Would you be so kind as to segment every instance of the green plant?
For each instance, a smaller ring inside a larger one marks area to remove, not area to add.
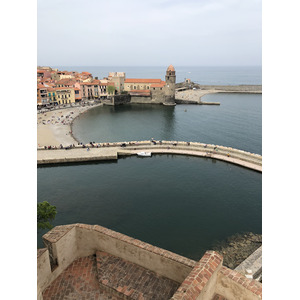
[[[40,229],[50,229],[53,227],[50,223],[50,221],[54,220],[54,219],[56,215],[57,211],[55,206],[51,205],[46,201],[45,201],[37,204],[37,228]]]
[[[114,94],[115,90],[115,87],[113,86],[108,86],[108,94]]]

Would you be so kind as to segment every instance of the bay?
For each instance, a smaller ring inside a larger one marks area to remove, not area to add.
[[[153,138],[157,140],[166,140],[200,142],[231,147],[259,154],[262,154],[262,121],[261,116],[262,108],[261,104],[262,98],[262,94],[229,94],[213,94],[204,96],[203,101],[220,102],[221,106],[189,105],[177,105],[174,107],[159,105],[149,105],[135,104],[119,106],[108,106],[98,107],[87,112],[81,115],[74,121],[73,128],[73,133],[76,139],[83,143],[96,142],[113,142],[128,141],[149,140]]]
[[[38,168],[38,201],[47,201],[56,206],[58,212],[53,224],[57,225],[78,223],[97,224],[185,256],[195,259],[199,259],[205,251],[212,248],[218,241],[222,241],[232,234],[247,232],[261,233],[261,174],[247,169],[220,161],[202,158],[173,155],[156,155],[150,158],[127,157],[112,163],[98,163]],[[38,246],[42,247],[41,236],[44,232],[40,232],[38,236]]]

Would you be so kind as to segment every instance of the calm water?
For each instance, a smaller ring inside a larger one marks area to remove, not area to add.
[[[247,84],[251,85],[262,84],[262,70],[261,66],[229,67],[203,67],[195,66],[191,67],[185,66],[175,66],[176,74],[176,82],[182,82],[185,78],[189,78],[194,82],[201,84],[218,85],[232,85]],[[92,73],[93,76],[102,79],[103,77],[107,77],[109,72],[125,72],[127,78],[159,78],[164,80],[165,73],[168,65],[164,66],[158,66],[154,67],[144,66],[135,67],[123,66],[53,66],[53,68],[58,68],[59,70],[76,71],[80,72],[85,71]]]
[[[255,153],[261,154],[262,150],[262,108],[261,104],[262,98],[262,94],[214,94],[203,97],[204,101],[221,102],[221,106],[187,105],[178,105],[174,107],[170,107],[159,105],[141,105],[105,106],[93,109],[78,117],[74,122],[73,131],[74,135],[79,141],[87,143],[91,141],[100,142],[109,142],[139,140],[150,140],[152,137],[158,140],[168,140],[191,141],[215,144],[233,147]]]
[[[250,231],[261,234],[261,174],[241,167],[210,159],[170,155],[166,156],[157,155],[150,158],[127,157],[112,163],[98,163],[38,168],[38,202],[47,201],[56,206],[58,211],[54,225],[77,223],[98,224],[188,257],[198,260],[206,250],[233,234]],[[220,106],[177,105],[176,107],[168,107],[157,105],[129,105],[114,107],[104,106],[88,111],[75,120],[73,130],[75,137],[82,142],[106,142],[154,139],[193,141],[229,146],[261,154],[261,95],[231,94],[206,95],[202,100],[222,103]],[[177,83],[187,77],[201,84],[261,84],[261,67],[180,67],[176,67]],[[109,71],[125,71],[127,77],[156,78],[164,78],[166,67],[58,67],[62,70],[87,71],[100,78],[107,76]],[[38,246],[42,248],[41,231],[38,235]]]
[[[76,223],[98,224],[194,259],[199,259],[206,250],[212,248],[216,242],[224,239],[233,234],[250,231],[261,234],[261,174],[256,172],[223,162],[201,158],[169,155],[167,156],[157,155],[150,158],[129,157],[114,163],[105,163],[38,168],[38,201],[46,200],[57,207],[58,213],[53,225]],[[42,246],[39,234],[38,245]]]

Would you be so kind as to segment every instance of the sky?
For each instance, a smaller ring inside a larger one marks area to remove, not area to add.
[[[159,66],[171,63],[178,66],[260,66],[262,57],[262,5],[261,0],[160,0],[116,0],[112,1],[92,0],[37,0],[37,65],[90,66]]]

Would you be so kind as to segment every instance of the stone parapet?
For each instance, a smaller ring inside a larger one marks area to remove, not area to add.
[[[186,278],[171,299],[174,300],[211,300],[215,292],[218,273],[222,266],[223,257],[214,251],[207,251],[201,259],[195,266],[191,272]]]
[[[228,299],[247,299],[260,300],[262,297],[262,284],[254,279],[249,279],[240,273],[234,270],[232,270],[223,266],[219,272],[218,281],[216,287],[216,293],[221,295]]]
[[[48,287],[75,261],[81,258],[95,256],[98,252],[99,267],[112,263],[125,272],[132,268],[143,274],[144,284],[139,287],[131,279],[131,289],[120,278],[116,279],[113,274],[109,274],[109,269],[99,270],[99,285],[115,292],[124,294],[125,299],[131,292],[138,296],[140,292],[148,294],[146,285],[151,283],[153,292],[155,293],[155,280],[168,283],[164,293],[169,294],[173,290],[171,300],[210,300],[214,298],[233,300],[238,299],[257,300],[261,299],[262,291],[262,284],[254,280],[250,280],[238,272],[227,268],[222,265],[223,257],[215,251],[207,251],[198,263],[192,260],[117,232],[98,225],[72,224],[73,225],[57,226],[42,237],[47,249],[41,249],[38,253],[38,299],[42,299],[43,292]],[[173,287],[179,286],[175,293]],[[109,260],[106,264],[106,256],[109,256]],[[161,275],[166,279],[160,280]],[[56,264],[54,268],[52,262]]]
[[[237,267],[234,269],[240,273],[248,276],[252,276],[252,278],[257,279],[259,278],[262,272],[262,246],[255,251]],[[251,273],[251,275],[247,275],[248,271],[252,272]]]

